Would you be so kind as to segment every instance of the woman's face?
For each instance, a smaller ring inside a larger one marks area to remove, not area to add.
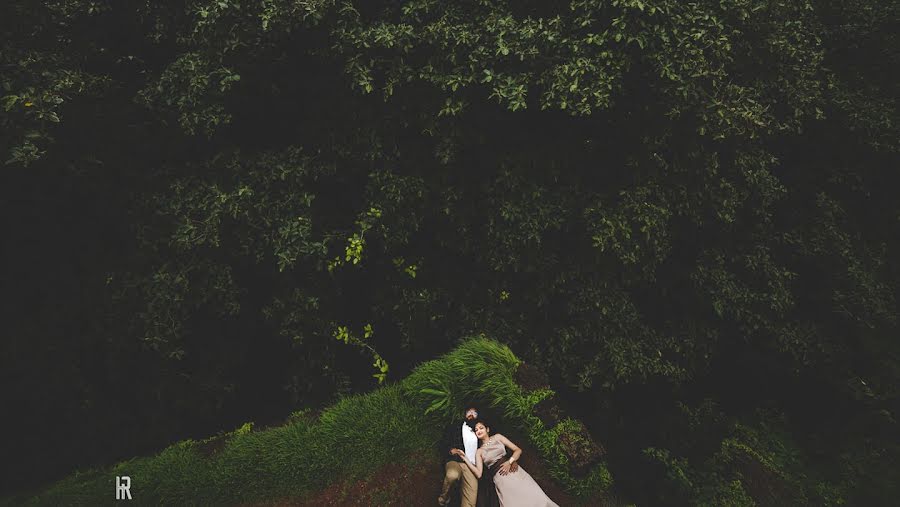
[[[477,438],[481,439],[488,435],[489,431],[484,425],[483,423],[476,423],[474,431]]]

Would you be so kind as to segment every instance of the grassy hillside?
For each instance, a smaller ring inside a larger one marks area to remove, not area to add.
[[[521,440],[528,459],[522,463],[560,504],[596,503],[613,483],[605,464],[595,459],[578,464],[579,449],[593,446],[579,422],[559,415],[547,420],[534,406],[555,396],[547,385],[522,386],[519,361],[507,347],[483,338],[472,339],[439,359],[422,364],[405,380],[364,395],[346,398],[318,414],[304,411],[294,413],[284,425],[257,431],[251,422],[226,434],[199,441],[188,440],[176,443],[153,457],[137,457],[107,468],[79,471],[32,496],[5,498],[0,505],[101,505],[115,502],[115,476],[130,476],[132,504],[201,505],[314,505],[329,504],[433,505],[440,482],[440,461],[435,447],[445,423],[459,414],[464,403],[476,400],[491,411],[503,432]]]

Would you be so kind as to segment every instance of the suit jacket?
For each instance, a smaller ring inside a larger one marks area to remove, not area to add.
[[[449,454],[449,449],[456,448],[465,451],[461,428],[464,421],[461,420],[451,424],[446,428],[444,437],[441,443],[441,447],[440,451],[444,457],[444,462],[453,461],[462,463],[463,461],[461,457]]]

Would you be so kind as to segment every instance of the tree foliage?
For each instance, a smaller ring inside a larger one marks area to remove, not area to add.
[[[150,412],[167,413],[199,399],[195,413],[241,404],[241,384],[284,389],[292,405],[371,385],[372,360],[378,381],[448,349],[456,338],[478,331],[500,337],[524,358],[542,364],[576,398],[611,403],[634,386],[664,385],[649,401],[729,395],[709,386],[803,386],[756,393],[729,416],[772,403],[787,415],[784,424],[810,425],[813,439],[838,437],[824,421],[843,406],[861,429],[832,446],[833,464],[848,456],[872,468],[898,454],[871,427],[897,429],[898,391],[897,302],[900,210],[894,195],[898,149],[897,82],[889,74],[898,63],[897,2],[628,0],[537,2],[411,0],[406,2],[187,0],[171,5],[85,0],[46,0],[37,4],[13,2],[2,22],[3,158],[11,186],[72,204],[94,201],[94,214],[74,212],[75,230],[51,222],[47,248],[64,249],[89,244],[77,282],[91,288],[83,297],[72,287],[55,297],[79,299],[77,317],[94,353],[144,364],[153,379],[138,389]],[[70,388],[91,400],[106,382],[137,383],[138,373],[111,367],[109,375]],[[54,346],[68,332],[53,328],[34,350],[56,350],[57,363],[77,345]],[[248,383],[247,354],[256,362],[269,362],[265,384]],[[37,331],[22,317],[14,321],[13,351]],[[6,215],[54,213],[11,200]],[[680,462],[661,444],[644,453],[672,466]],[[204,379],[172,400],[161,395],[185,387],[178,378]],[[53,275],[13,280],[52,287]],[[69,409],[85,418],[95,409],[75,404]],[[842,485],[851,499],[861,490],[856,482]],[[793,411],[798,400],[812,400],[803,414]],[[54,184],[63,177],[77,190]],[[25,253],[12,260],[37,262]]]

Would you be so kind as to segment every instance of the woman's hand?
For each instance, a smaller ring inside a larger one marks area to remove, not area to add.
[[[514,462],[507,461],[501,465],[497,473],[501,475],[506,475],[510,473],[514,473],[518,469],[518,465]]]
[[[451,449],[450,453],[457,456],[465,458],[465,453],[459,449],[453,448],[455,449]]]

